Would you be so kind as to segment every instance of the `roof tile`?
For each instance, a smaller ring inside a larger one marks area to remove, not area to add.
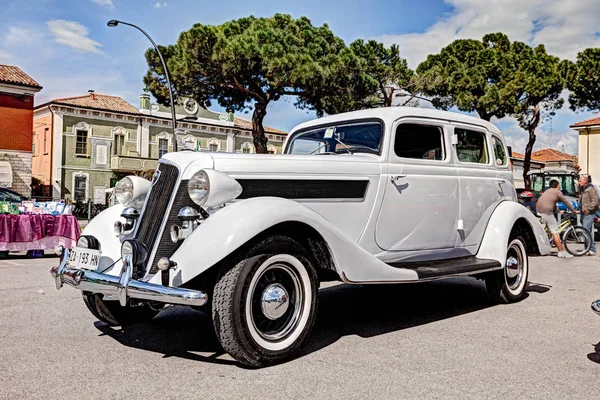
[[[561,152],[557,150],[547,148],[532,152],[531,159],[534,161],[546,162],[551,161],[561,161],[566,160],[577,161],[577,156]],[[525,155],[517,152],[512,151],[512,157],[519,159],[524,159]]]
[[[252,130],[252,122],[248,120],[236,117],[234,119],[234,126],[238,128],[249,130]],[[287,135],[287,132],[266,126],[264,126],[265,132],[267,133],[283,135]]]
[[[600,117],[595,117],[590,119],[575,123],[569,127],[579,127],[595,125],[600,125]]]
[[[15,66],[5,65],[0,64],[0,82],[5,83],[14,84],[39,88],[42,88],[37,82],[19,68]]]
[[[114,96],[92,93],[86,95],[73,97],[61,98],[50,101],[51,104],[58,104],[75,106],[106,111],[121,112],[131,114],[139,114],[139,110],[118,96]]]

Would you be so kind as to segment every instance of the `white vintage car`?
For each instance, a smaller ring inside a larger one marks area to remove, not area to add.
[[[183,151],[163,156],[151,182],[132,176],[118,182],[115,192],[120,204],[107,209],[90,222],[74,249],[66,250],[59,265],[51,270],[58,289],[65,284],[81,290],[85,303],[94,316],[112,326],[151,320],[166,304],[186,305],[211,310],[216,334],[224,349],[234,358],[249,366],[268,366],[290,357],[306,340],[316,319],[319,283],[333,280],[351,284],[401,284],[464,275],[484,279],[491,298],[506,303],[520,300],[524,296],[529,269],[528,254],[547,254],[550,250],[545,232],[536,218],[516,201],[507,148],[501,133],[493,124],[461,114],[414,108],[393,107],[340,114],[304,123],[293,129],[286,140],[283,155],[233,154]]]

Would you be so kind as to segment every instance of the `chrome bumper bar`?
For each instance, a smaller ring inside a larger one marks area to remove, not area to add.
[[[56,288],[60,289],[65,283],[80,290],[117,296],[121,305],[126,306],[129,299],[135,299],[153,301],[171,304],[176,304],[194,306],[203,306],[207,300],[207,296],[204,292],[188,289],[169,287],[161,285],[148,283],[132,279],[133,266],[129,256],[124,259],[120,276],[115,276],[82,269],[72,268],[67,265],[69,258],[69,250],[65,249],[59,266],[52,268],[50,272],[55,280]]]

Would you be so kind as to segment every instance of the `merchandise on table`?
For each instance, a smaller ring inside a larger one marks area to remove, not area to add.
[[[28,200],[17,203],[13,203],[4,201],[0,203],[0,214],[39,214],[62,215],[71,215],[73,207],[71,205],[67,205],[64,201],[39,202]]]

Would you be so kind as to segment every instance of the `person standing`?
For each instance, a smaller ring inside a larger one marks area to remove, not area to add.
[[[542,222],[546,223],[552,235],[558,250],[558,257],[563,258],[573,258],[573,256],[564,250],[559,233],[559,224],[554,214],[557,210],[556,205],[558,201],[562,201],[572,212],[577,213],[571,203],[562,193],[560,189],[558,189],[559,183],[557,179],[552,179],[549,183],[550,188],[545,191],[540,197],[537,202],[536,208]]]
[[[587,176],[581,176],[579,179],[579,184],[582,191],[581,198],[582,226],[591,233],[593,238],[594,221],[596,212],[599,207],[599,199],[598,194],[595,188],[591,183]],[[591,245],[588,255],[596,255],[596,247],[593,239]]]

